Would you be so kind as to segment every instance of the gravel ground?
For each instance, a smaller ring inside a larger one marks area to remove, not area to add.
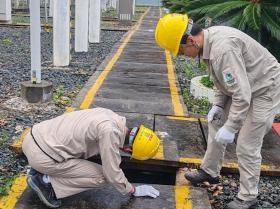
[[[223,175],[221,184],[216,186],[206,185],[202,185],[200,186],[205,187],[208,191],[209,198],[211,202],[213,209],[221,209],[225,207],[225,205],[234,199],[238,191],[239,183],[239,175]],[[258,206],[254,209],[280,209],[280,177],[264,177],[263,175],[260,179],[259,188]],[[175,65],[178,79],[180,86],[182,90],[185,88],[189,88],[190,83],[188,79],[186,79],[185,75],[182,70],[180,62],[189,61],[184,58],[179,58],[174,61]],[[280,115],[274,120],[280,122]],[[197,69],[193,69],[196,71],[197,73]]]
[[[216,187],[214,186],[203,185],[202,187],[207,188],[209,197],[212,205],[212,209],[220,209],[224,208],[226,204],[233,200],[237,194],[239,185],[239,175],[226,175],[222,177],[222,183]],[[258,205],[254,209],[280,209],[280,177],[264,177],[264,176],[260,178],[259,188]]]
[[[52,33],[47,33],[42,30],[41,42],[42,46],[42,79],[53,82],[54,89],[63,96],[57,101],[42,105],[29,105],[25,103],[19,98],[20,94],[20,81],[30,80],[30,43],[29,28],[10,28],[0,27],[0,120],[0,196],[1,194],[1,187],[5,183],[5,179],[16,174],[24,169],[26,162],[23,156],[17,155],[9,150],[9,145],[14,138],[18,137],[23,129],[35,123],[54,117],[63,113],[67,105],[69,106],[80,90],[88,79],[95,71],[97,67],[109,53],[115,43],[119,41],[125,32],[107,31],[101,31],[101,42],[98,44],[90,44],[89,53],[77,53],[71,52],[72,59],[69,68],[59,69],[52,68]]]

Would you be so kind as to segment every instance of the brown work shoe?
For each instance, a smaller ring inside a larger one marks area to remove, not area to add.
[[[189,181],[194,185],[205,182],[209,182],[211,184],[216,184],[220,183],[220,178],[218,177],[213,177],[211,176],[203,170],[201,169],[197,170],[196,170],[189,172],[188,171],[185,175],[185,178]]]
[[[257,204],[257,198],[253,199],[254,200],[246,201],[242,200],[237,197],[237,198],[232,201],[226,205],[226,209],[250,209],[254,208]]]

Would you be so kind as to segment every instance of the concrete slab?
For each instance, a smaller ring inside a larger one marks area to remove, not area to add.
[[[90,208],[99,209],[159,209],[160,208],[165,209],[186,208],[182,206],[187,205],[192,206],[187,208],[200,209],[211,209],[209,202],[207,194],[205,190],[198,188],[182,186],[162,185],[151,185],[160,191],[160,196],[155,199],[146,197],[136,198],[132,196],[128,195],[124,196],[119,193],[116,189],[109,185],[105,185],[105,186],[97,188],[63,199],[61,209],[88,209]],[[26,189],[25,191],[14,208],[15,209],[49,209],[43,205],[37,197],[35,193],[29,189]]]
[[[129,42],[126,47],[126,50],[135,50],[136,47],[139,50],[143,49],[146,50],[155,50],[162,51],[162,49],[157,45],[153,45],[145,43],[141,43]]]
[[[152,114],[146,114],[134,113],[122,112],[118,112],[116,113],[122,116],[126,117],[126,123],[129,129],[136,126],[140,126],[138,125],[143,124],[147,127],[151,129],[153,129],[154,117],[154,115]]]
[[[166,93],[158,93],[157,91],[153,91],[152,88],[150,93],[145,90],[146,91],[136,92],[134,88],[125,90],[125,88],[119,88],[115,87],[117,88],[106,88],[102,89],[96,94],[95,101],[100,98],[107,99],[123,99],[123,103],[127,103],[130,99],[130,101],[140,102],[142,101],[146,103],[155,103],[157,104],[164,101],[165,102],[170,103],[170,98],[171,100],[170,94]],[[125,85],[128,89],[132,86],[126,85]],[[135,109],[133,112],[137,112]],[[130,112],[132,111],[127,111]]]
[[[137,63],[144,63],[161,64],[166,64],[166,57],[164,51],[155,51],[149,52],[151,51],[142,52],[144,51],[138,51],[136,48],[135,51],[131,52],[132,51],[127,51],[125,50],[121,55],[119,59],[119,61]]]
[[[151,87],[164,87],[169,88],[169,82],[167,76],[163,77],[162,78],[161,80],[154,78],[150,78],[150,74],[149,73],[145,73],[145,75],[137,77],[129,77],[123,76],[125,77],[119,76],[117,76],[110,74],[110,76],[106,78],[103,84],[104,85],[109,84],[113,84],[115,83],[124,85],[126,87],[127,85],[131,86],[132,85],[137,85]],[[177,87],[180,85],[176,82],[177,83]]]
[[[132,66],[131,62],[125,62],[119,61],[114,65],[114,70],[113,68],[112,72],[121,71],[128,74],[136,72],[138,73],[142,73],[142,75],[146,75],[146,73],[150,73],[163,74],[166,76],[167,72],[167,68],[166,64],[157,64],[151,63],[147,64],[141,63],[133,63],[133,65]]]
[[[146,38],[148,39],[141,38],[143,39],[139,39],[139,37],[133,37],[130,39],[130,43],[143,43],[155,45],[156,43],[154,39],[155,38],[148,38],[150,39]]]
[[[108,78],[103,82],[108,82],[106,81],[112,79],[116,78],[131,79],[137,79],[141,80],[144,79],[148,81],[152,81],[159,82],[162,80],[163,81],[168,81],[168,79],[165,73],[161,72],[158,73],[154,72],[153,73],[149,72],[144,73],[143,68],[142,69],[132,68],[132,67],[129,69],[122,69],[118,70],[114,69],[114,71],[111,71],[110,74],[110,78]],[[173,80],[176,82],[177,82],[177,80]],[[149,68],[152,70],[152,67]],[[166,71],[166,69],[163,70]],[[148,67],[147,69],[149,69]]]
[[[165,160],[174,161],[180,161],[180,158],[197,158],[201,159],[205,152],[205,148],[206,144],[205,143],[202,134],[198,121],[182,120],[178,117],[159,116],[155,115],[155,131],[162,133],[160,138],[163,140],[164,158]]]
[[[114,111],[125,112],[133,112],[149,114],[169,114],[167,115],[173,114],[173,108],[171,102],[170,104],[170,99],[169,101],[165,101],[160,103],[159,101],[154,102],[140,101],[131,100],[117,99],[113,99],[107,98],[95,97],[93,103],[91,107],[98,106],[111,109]]]

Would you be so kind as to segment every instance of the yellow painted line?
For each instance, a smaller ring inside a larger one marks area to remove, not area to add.
[[[119,48],[112,58],[106,66],[93,85],[89,90],[86,95],[83,101],[80,106],[80,109],[85,109],[89,108],[92,103],[94,99],[94,97],[97,92],[102,85],[105,79],[111,70],[113,66],[119,58],[124,49],[129,41],[131,37],[139,27],[144,17],[148,12],[151,9],[149,8],[142,16],[139,21],[136,27],[132,30],[129,33]]]
[[[176,209],[192,209],[192,202],[189,196],[190,196],[190,191],[188,186],[175,186],[175,197],[176,205]]]
[[[205,118],[199,118],[185,117],[181,117],[171,116],[167,116],[168,119],[179,120],[193,121],[197,121],[200,120],[202,122],[207,122],[207,119]]]
[[[1,198],[0,199],[0,208],[3,209],[13,209],[17,201],[20,197],[22,193],[26,188],[27,187],[26,178],[28,178],[24,175],[20,175],[22,176],[17,177],[14,182],[10,190],[8,195]]]
[[[201,122],[208,122],[206,118],[199,118]]]
[[[75,108],[73,107],[67,107],[65,113],[63,114],[69,113],[75,111]]]
[[[21,149],[23,141],[28,133],[30,132],[31,128],[29,127],[30,128],[26,128],[22,133],[18,139],[14,140],[14,141],[10,146],[11,150],[12,150],[17,153],[21,153],[22,151],[22,149]]]
[[[179,158],[179,162],[185,163],[196,164],[201,164],[202,163],[202,159],[196,158],[191,158],[181,157],[183,158]]]
[[[197,122],[198,120],[198,118],[194,118],[182,117],[171,116],[167,116],[168,119],[177,120],[190,121]]]
[[[175,82],[176,78],[175,77],[173,65],[170,53],[169,51],[165,50],[167,64],[168,76],[169,83],[171,96],[174,112],[175,115],[178,116],[184,116],[184,111],[183,106],[180,100],[179,93],[178,89]]]
[[[184,158],[179,158],[179,162],[193,164],[197,165],[201,165],[202,161],[202,159],[196,158],[186,158],[182,157]],[[266,171],[273,172],[277,171],[278,172],[280,171],[280,167],[279,166],[264,164],[262,164],[261,167],[261,171]],[[222,166],[223,167],[225,168],[238,169],[238,163],[230,162],[224,162]]]
[[[164,154],[163,143],[161,139],[160,144],[157,154],[153,157],[153,159],[162,160],[164,159]]]

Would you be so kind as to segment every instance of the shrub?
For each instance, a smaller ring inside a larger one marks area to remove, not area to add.
[[[214,85],[213,81],[211,80],[209,76],[203,76],[200,80],[200,81],[205,87],[210,88],[212,89]]]
[[[208,115],[207,114],[211,105],[207,98],[205,97],[197,98],[193,98],[195,97],[191,95],[188,89],[185,89],[183,93],[183,97],[184,101],[187,106],[188,110],[189,111],[193,113],[204,115]]]

